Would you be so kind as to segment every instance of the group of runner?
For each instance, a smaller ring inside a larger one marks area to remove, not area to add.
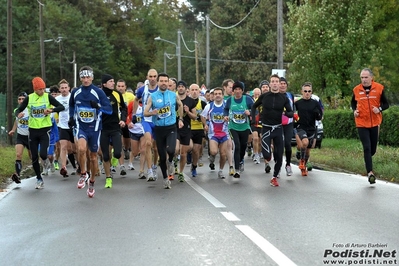
[[[187,85],[183,80],[178,81],[164,73],[159,73],[154,69],[150,69],[143,85],[137,88],[135,96],[127,91],[126,82],[118,79],[115,90],[115,80],[110,74],[102,75],[100,88],[93,84],[94,75],[91,67],[81,67],[79,74],[82,85],[72,90],[66,80],[61,80],[50,94],[43,92],[46,87],[44,81],[38,77],[32,80],[34,92],[29,95],[21,93],[18,98],[19,106],[15,109],[16,121],[11,135],[17,130],[17,136],[15,172],[11,177],[15,182],[20,183],[21,157],[24,146],[30,149],[33,165],[37,177],[36,188],[44,188],[43,173],[59,168],[61,176],[68,177],[67,164],[68,160],[74,169],[71,174],[77,172],[81,175],[76,186],[81,189],[87,185],[87,195],[92,198],[95,194],[94,183],[99,172],[99,160],[105,175],[105,188],[112,188],[113,176],[116,172],[115,166],[119,164],[121,176],[126,175],[125,160],[129,160],[127,169],[134,170],[133,160],[140,154],[139,178],[149,182],[157,180],[157,169],[159,164],[162,173],[164,188],[169,189],[176,173],[179,182],[184,182],[184,169],[189,159],[191,163],[191,177],[197,177],[197,168],[201,163],[204,146],[208,146],[209,169],[215,170],[216,157],[219,152],[219,167],[217,176],[221,179],[225,178],[224,167],[227,161],[229,167],[228,174],[239,179],[244,169],[244,157],[249,144],[254,150],[253,160],[255,164],[259,164],[262,157],[265,162],[265,172],[270,174],[271,168],[269,162],[274,159],[274,167],[270,184],[277,187],[283,160],[283,152],[285,148],[286,162],[285,169],[288,176],[293,175],[290,163],[292,153],[291,138],[295,133],[300,153],[300,168],[303,176],[307,175],[306,165],[316,132],[315,121],[322,118],[323,111],[319,102],[311,98],[313,85],[306,83],[301,88],[302,97],[296,101],[292,93],[287,92],[287,79],[272,74],[269,81],[265,80],[253,92],[253,96],[246,92],[244,82],[227,79],[220,86],[208,91],[202,95],[198,84]],[[54,132],[54,124],[58,131],[59,140],[50,141],[49,133]],[[39,143],[43,172],[40,171],[38,147]],[[53,159],[54,151],[48,151],[48,147],[53,145],[58,148]],[[297,120],[296,129],[293,121]]]

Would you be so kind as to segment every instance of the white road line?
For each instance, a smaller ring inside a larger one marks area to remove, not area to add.
[[[207,192],[193,181],[191,180],[192,179],[185,174],[184,173],[185,179],[185,181],[195,190],[199,193],[213,205],[214,207],[219,208],[226,208],[226,206],[219,201],[217,199]]]
[[[247,225],[236,225],[236,229],[237,228],[246,236],[251,240],[262,250],[274,261],[279,265],[288,266],[296,266],[296,264],[287,257],[279,250],[269,242],[250,227]]]
[[[231,212],[221,212],[221,213],[228,221],[232,221],[232,222],[236,221],[240,221],[240,219]]]

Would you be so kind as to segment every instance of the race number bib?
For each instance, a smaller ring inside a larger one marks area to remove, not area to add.
[[[28,128],[28,119],[30,118],[26,117],[24,117],[20,119],[19,118],[18,123],[20,128]]]
[[[214,113],[211,115],[211,119],[213,123],[215,123],[219,124],[224,123],[224,117],[222,113]]]
[[[233,112],[232,114],[232,118],[233,122],[238,124],[242,124],[246,122],[246,116],[244,112],[245,111],[240,111],[238,112]]]
[[[43,106],[32,106],[31,109],[31,114],[33,118],[41,118],[45,117],[44,111],[46,110],[46,105],[41,105]]]
[[[159,119],[162,119],[170,116],[171,114],[171,106],[169,105],[165,105],[167,106],[161,107],[158,111],[158,115],[157,115]]]
[[[94,121],[96,116],[96,109],[92,108],[79,107],[77,110],[78,117],[80,120],[81,121],[85,123],[90,123]]]

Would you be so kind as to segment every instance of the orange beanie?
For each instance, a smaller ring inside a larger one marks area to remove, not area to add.
[[[42,78],[38,77],[34,77],[32,81],[33,87],[34,90],[43,89],[47,88],[46,87],[45,83]]]

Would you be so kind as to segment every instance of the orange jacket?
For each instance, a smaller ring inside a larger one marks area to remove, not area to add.
[[[353,95],[357,103],[356,109],[359,111],[359,116],[355,118],[356,127],[360,127],[369,128],[377,126],[381,124],[382,120],[382,113],[375,114],[372,110],[374,106],[378,108],[381,106],[381,96],[384,89],[383,85],[376,82],[372,81],[371,88],[368,94],[361,84],[357,85],[353,90]]]

